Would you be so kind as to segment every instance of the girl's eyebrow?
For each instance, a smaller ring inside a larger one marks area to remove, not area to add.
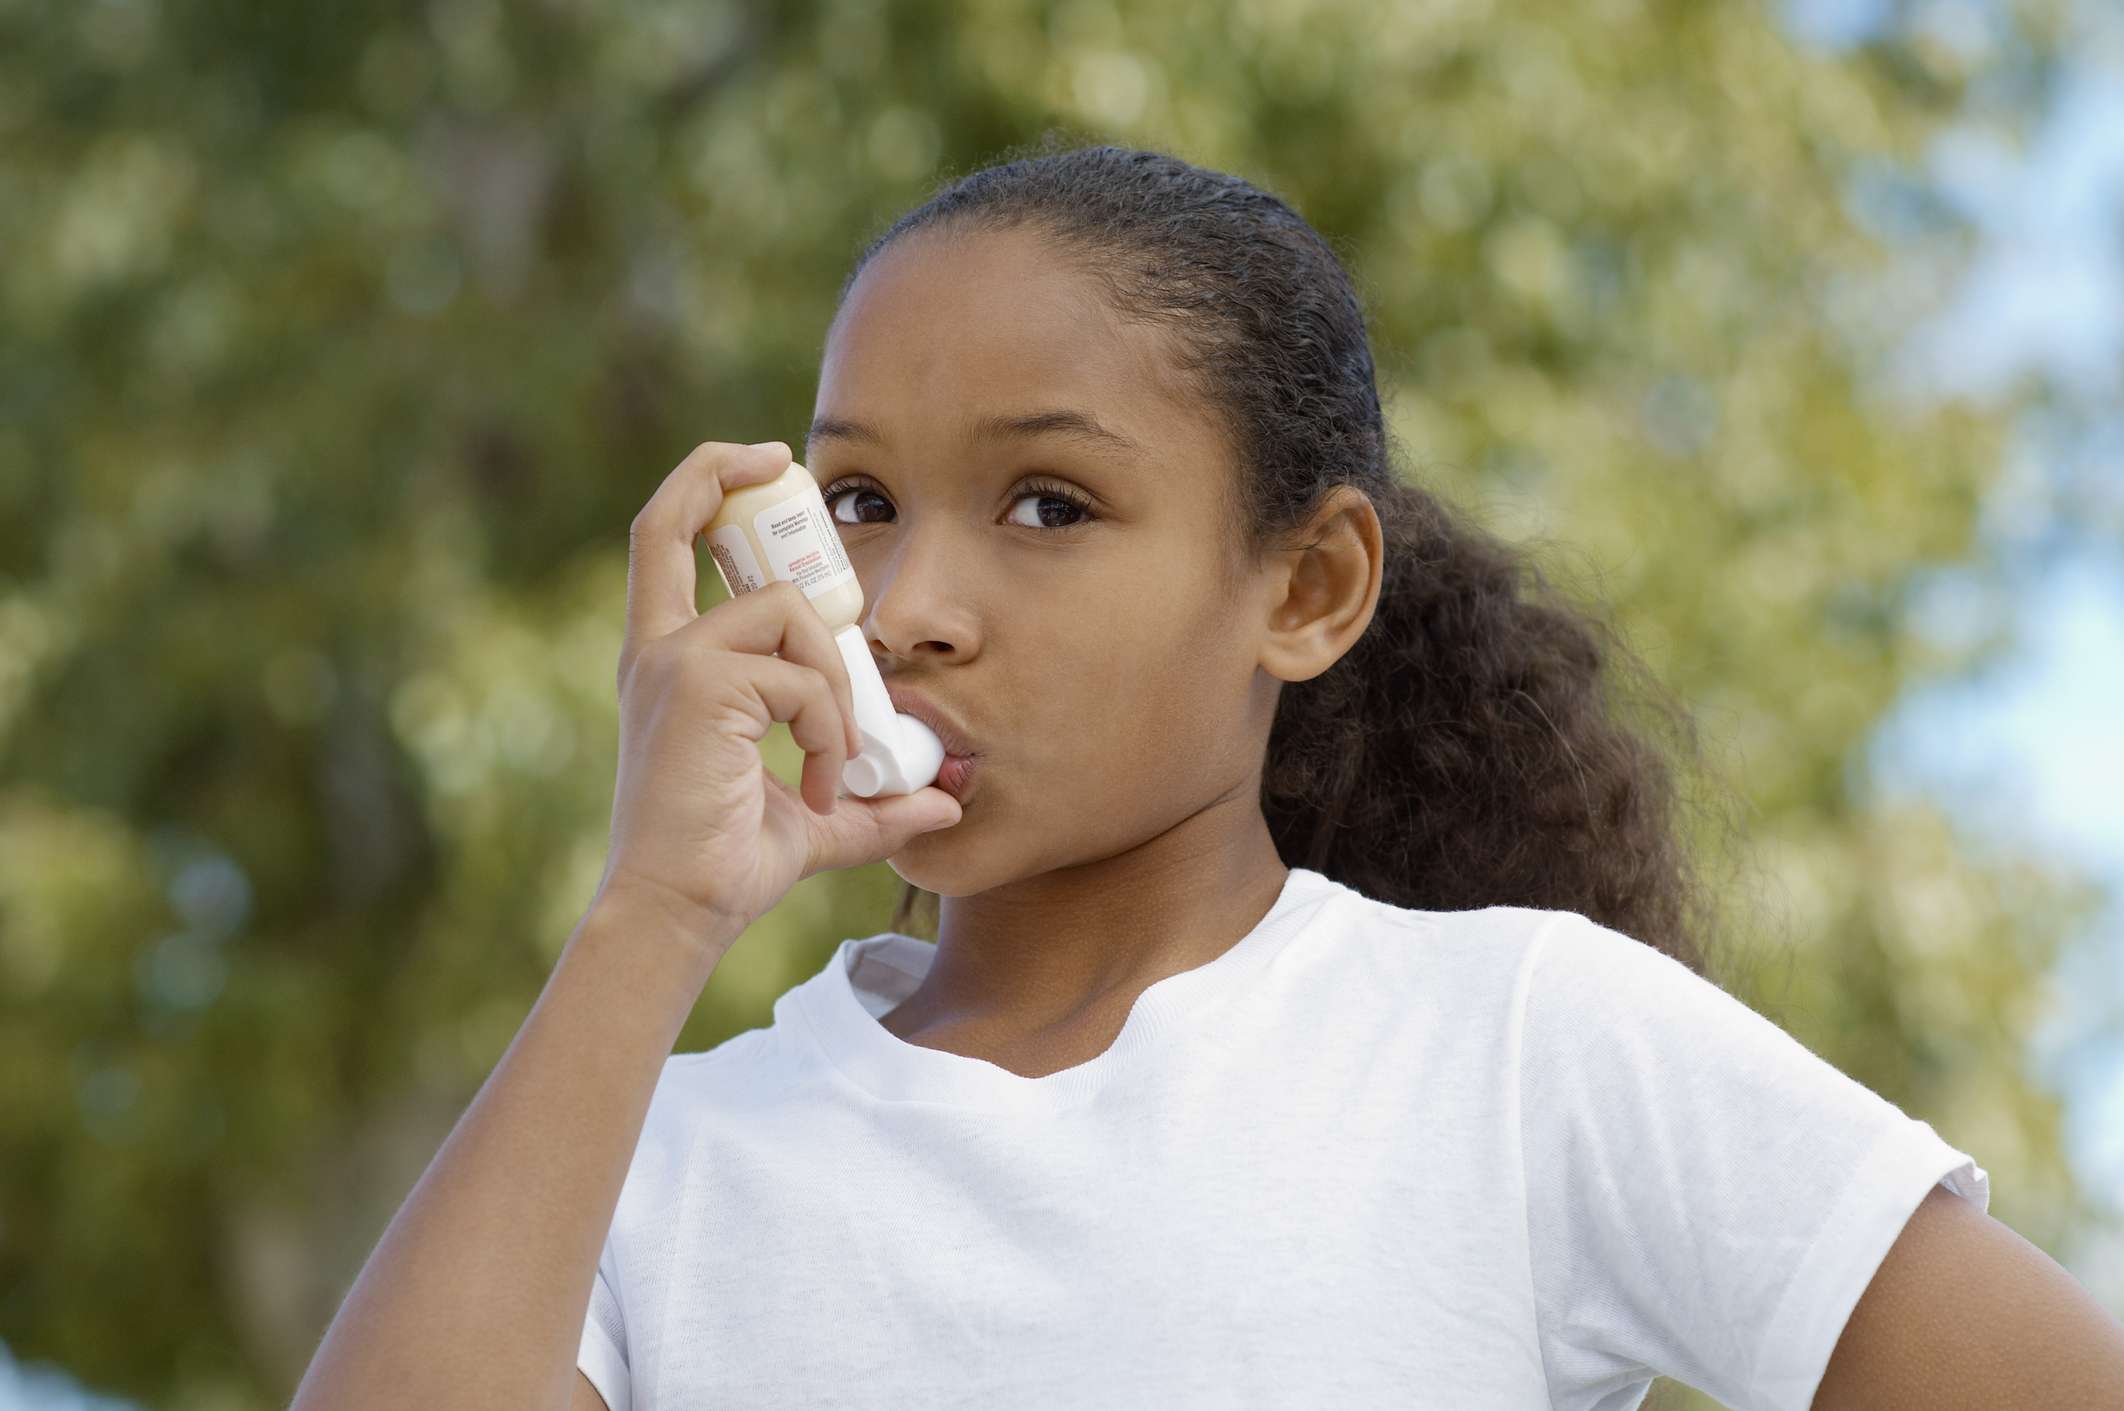
[[[1053,409],[1021,414],[993,414],[970,422],[964,438],[969,445],[994,440],[1050,436],[1079,442],[1111,457],[1133,458],[1148,454],[1138,442],[1101,424],[1091,413],[1074,409]],[[882,434],[864,422],[822,415],[811,424],[805,441],[807,458],[822,441],[837,440],[885,448],[886,442]]]

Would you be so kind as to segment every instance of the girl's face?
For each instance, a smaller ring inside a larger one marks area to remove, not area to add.
[[[1126,852],[1206,811],[1204,844],[1259,824],[1258,779],[1279,683],[1259,667],[1262,632],[1272,607],[1268,574],[1222,572],[1236,477],[1216,428],[1178,386],[1157,331],[1118,322],[1097,289],[1030,231],[938,238],[934,230],[903,239],[865,267],[828,334],[805,463],[821,486],[865,595],[864,626],[883,676],[928,696],[969,733],[979,762],[958,826],[917,835],[890,863],[902,878],[942,895],[961,895]]]

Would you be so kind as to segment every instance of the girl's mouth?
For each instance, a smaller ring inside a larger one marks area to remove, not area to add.
[[[962,808],[965,804],[979,757],[953,754],[947,756],[935,780],[935,786],[951,794],[961,803]]]

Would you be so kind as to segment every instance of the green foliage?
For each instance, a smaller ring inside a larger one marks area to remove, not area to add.
[[[1868,376],[1932,297],[1885,282],[1891,253],[1847,215],[1839,193],[1853,163],[1908,162],[1962,99],[1953,55],[1896,42],[1837,59],[1797,50],[1755,6],[1655,0],[1119,6],[1106,3],[327,5],[0,0],[0,870],[0,1339],[106,1387],[182,1411],[282,1405],[356,1269],[523,1017],[604,866],[628,522],[669,468],[700,440],[801,439],[833,298],[857,244],[928,190],[1052,124],[1239,172],[1285,196],[1344,250],[1372,304],[1379,363],[1410,464],[1495,528],[1544,540],[1555,573],[1580,573],[1735,760],[1764,889],[1733,908],[1789,952],[1753,997],[1819,1052],[1980,1155],[1996,1177],[1998,1215],[2047,1246],[2086,1216],[2059,1152],[2056,1105],[2024,1069],[2049,956],[2091,898],[2031,863],[1965,857],[1942,818],[1868,800],[1850,772],[1871,728],[1909,682],[1956,667],[1911,630],[1902,597],[1915,572],[1971,554],[1975,504],[1997,467],[2005,409],[1894,407]],[[734,950],[680,1041],[699,1049],[754,1024],[843,937],[884,929],[896,879],[883,866],[803,883]],[[799,755],[778,727],[769,762],[793,783]]]

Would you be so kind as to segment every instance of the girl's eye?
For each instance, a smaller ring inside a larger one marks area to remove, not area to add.
[[[1088,500],[1080,493],[1059,484],[1043,482],[1023,485],[1014,500],[1013,507],[1028,501],[1058,503],[1063,507],[1053,513],[1064,517],[1058,522],[1050,519],[1048,508],[1036,508],[1033,513],[1035,522],[1025,527],[1052,530],[1063,530],[1075,528],[1094,519]],[[1024,524],[1024,521],[1013,518],[1011,523]]]
[[[882,502],[883,498],[878,492],[870,491],[862,483],[843,478],[831,483],[820,492],[826,503],[830,517],[840,524],[852,524],[878,522],[873,520],[856,519],[852,520],[841,518],[836,506],[836,499],[842,492],[854,490],[864,492],[854,497],[859,501],[866,499]]]
[[[1021,485],[1012,506],[1027,501],[1059,502],[1065,507],[1060,510],[1037,508],[1033,512],[1035,523],[1014,517],[1010,522],[1024,527],[1059,532],[1075,529],[1095,518],[1089,502],[1080,492],[1059,483],[1040,481]],[[860,505],[872,500],[889,506],[882,493],[871,488],[868,482],[856,477],[843,477],[832,482],[820,492],[835,523],[847,525],[885,522],[878,519],[848,519],[840,516],[836,507],[836,498],[845,491],[857,491],[850,502]],[[1057,519],[1074,514],[1074,519]]]

